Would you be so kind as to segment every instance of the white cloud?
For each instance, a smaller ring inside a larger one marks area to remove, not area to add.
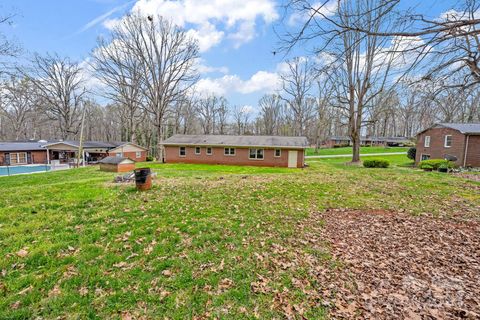
[[[197,29],[191,29],[187,31],[187,34],[198,41],[199,49],[202,52],[208,51],[211,48],[218,44],[223,40],[224,36],[224,32],[217,30],[214,25],[210,24],[211,23],[206,22]]]
[[[199,58],[198,60],[197,58],[195,69],[201,74],[205,74],[218,72],[220,73],[227,74],[229,71],[228,67],[223,66],[221,67],[214,67],[207,65],[206,64],[205,60],[201,58]]]
[[[228,75],[218,78],[204,78],[199,81],[196,86],[196,91],[200,93],[221,95],[225,95],[229,93],[234,93],[249,94],[258,92],[265,93],[272,93],[276,91],[280,88],[281,84],[278,74],[275,72],[259,71],[246,80],[242,79],[236,75]]]
[[[288,20],[288,24],[291,26],[295,26],[301,23],[305,22],[313,15],[317,16],[318,18],[322,18],[322,16],[329,17],[334,15],[337,9],[338,5],[338,1],[328,1],[326,4],[325,1],[321,1],[315,3],[311,5],[311,10],[306,10],[302,7],[303,8],[298,8],[295,12],[291,14]]]
[[[198,39],[201,51],[204,52],[217,45],[225,39],[229,39],[233,41],[233,45],[237,48],[243,44],[250,41],[256,37],[256,24],[259,19],[263,20],[267,24],[277,20],[279,16],[275,8],[276,4],[274,0],[180,0],[176,1],[170,0],[138,0],[131,10],[146,15],[159,15],[172,21],[179,26],[187,29],[190,34]],[[106,27],[112,29],[118,22],[118,20],[106,19],[103,24]]]

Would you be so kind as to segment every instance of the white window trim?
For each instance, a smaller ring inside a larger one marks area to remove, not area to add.
[[[116,155],[116,157],[123,157],[123,152],[119,152],[121,153],[117,152]]]
[[[186,147],[184,146],[179,146],[178,153],[179,151],[179,157],[186,157],[187,151]],[[184,148],[185,152],[185,153],[183,156],[181,153],[181,149]]]
[[[431,136],[425,136],[424,143],[424,147],[430,147],[431,140]],[[428,144],[427,142],[428,140]]]
[[[444,147],[446,148],[450,148],[451,146],[452,145],[448,146],[447,147],[447,143],[448,137],[452,137],[452,135],[445,135],[444,142]],[[451,142],[452,144],[452,141]]]
[[[276,158],[280,158],[282,154],[282,150],[280,149],[274,149],[274,157]],[[277,157],[276,152],[277,150],[281,151],[280,152],[280,153]]]
[[[420,159],[420,161],[422,161],[430,159],[431,155],[430,157],[430,154],[423,154],[422,152]],[[423,159],[424,156],[428,156],[430,158],[426,159]]]
[[[16,158],[15,165],[21,165],[28,164],[28,159],[27,152],[16,152],[14,153],[10,153],[9,155],[10,165],[12,162],[12,155],[15,155]],[[20,157],[20,154],[24,154],[24,156],[25,162],[21,162],[19,161]]]
[[[142,157],[142,152],[141,151],[137,151],[136,154],[136,158],[138,159]]]
[[[213,155],[213,148],[211,147],[206,147],[206,155],[210,156]],[[210,149],[210,153],[209,154],[208,149]]]
[[[224,156],[236,156],[236,148],[230,147],[225,147],[224,150]],[[230,150],[229,151],[228,155],[225,151],[228,149],[234,149],[233,150],[233,154],[230,153]]]
[[[257,160],[261,161],[265,159],[265,149],[261,148],[249,148],[248,150],[249,160]],[[263,150],[263,158],[258,158],[256,157],[257,155],[258,150]],[[252,150],[255,150],[255,158],[252,158],[251,155],[250,151]]]
[[[201,155],[201,147],[195,147],[195,155]],[[198,148],[199,152],[197,154],[197,150]]]

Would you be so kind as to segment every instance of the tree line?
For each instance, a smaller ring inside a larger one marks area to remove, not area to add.
[[[349,136],[354,144],[353,161],[359,161],[360,136],[397,136],[412,137],[420,130],[436,122],[480,122],[477,64],[479,43],[475,13],[478,9],[476,1],[468,0],[461,3],[457,11],[438,20],[431,21],[414,13],[400,11],[399,1],[386,0],[324,1],[294,0],[285,6],[287,13],[300,15],[303,19],[297,30],[284,29],[279,50],[287,55],[300,45],[312,44],[311,53],[285,60],[278,76],[279,85],[277,92],[264,95],[254,107],[232,105],[225,97],[197,91],[195,85],[200,77],[197,67],[200,56],[197,42],[182,29],[160,16],[144,16],[129,14],[113,29],[108,37],[99,39],[86,64],[53,54],[34,54],[26,65],[12,66],[0,59],[0,140],[55,139],[78,140],[82,115],[85,111],[84,137],[88,140],[129,141],[146,146],[159,158],[163,157],[161,144],[164,139],[174,134],[214,134],[307,136],[312,144],[318,146],[330,136]],[[15,57],[19,55],[18,48],[6,37],[0,37],[0,57]],[[5,16],[0,23],[7,23],[15,17]]]

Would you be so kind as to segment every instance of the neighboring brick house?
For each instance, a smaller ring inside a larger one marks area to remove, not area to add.
[[[416,163],[428,159],[443,159],[447,156],[453,156],[457,158],[456,164],[465,167],[480,167],[480,123],[470,123],[466,124],[452,123],[439,123],[417,134]]]
[[[112,149],[108,152],[110,156],[124,157],[128,158],[137,162],[145,162],[147,157],[148,151],[149,150],[145,148],[133,143],[125,143],[113,149]]]
[[[381,146],[390,147],[403,146],[411,144],[412,142],[411,140],[405,137],[360,137],[361,146]],[[322,143],[323,146],[327,148],[332,148],[337,147],[348,146],[352,145],[351,138],[344,136],[331,136]]]
[[[30,141],[0,142],[0,166],[11,165],[43,164],[62,163],[75,163],[80,146],[77,141],[52,141],[48,142],[43,140],[38,141]],[[120,157],[126,157],[138,162],[146,160],[148,150],[133,143],[119,142],[85,141],[82,147],[83,151],[82,158],[84,164],[95,164],[109,155]]]
[[[43,164],[47,164],[47,153],[45,149],[40,142],[0,142],[0,166],[11,165]]]
[[[281,167],[300,168],[304,167],[304,158],[305,150],[308,146],[307,138],[303,137],[261,136],[240,136],[218,135],[175,135],[164,141],[165,155],[164,161],[167,163],[196,163],[213,164],[236,165]]]

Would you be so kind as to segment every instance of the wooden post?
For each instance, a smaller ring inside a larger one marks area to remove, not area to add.
[[[79,146],[77,154],[77,167],[81,166],[80,165],[80,160],[82,157],[83,162],[83,166],[85,166],[85,157],[83,149],[83,137],[84,125],[86,109],[86,106],[84,105],[81,124],[80,137]]]

